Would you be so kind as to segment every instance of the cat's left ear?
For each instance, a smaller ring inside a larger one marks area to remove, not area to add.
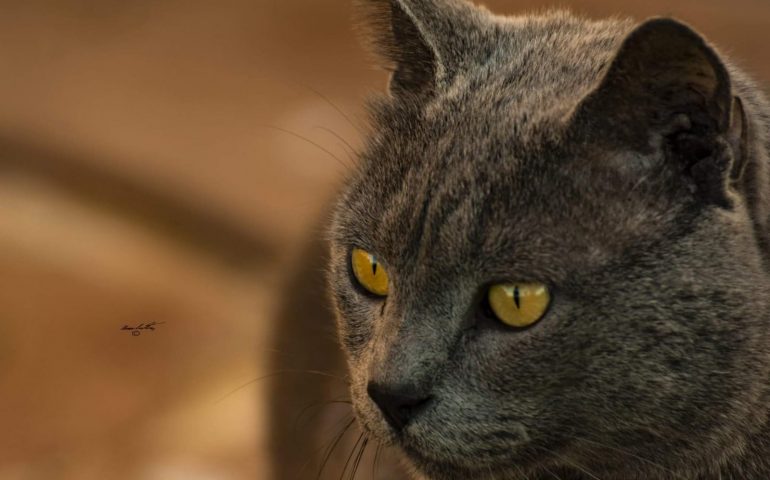
[[[729,208],[728,184],[741,176],[746,150],[746,119],[740,99],[732,95],[729,73],[717,54],[700,35],[687,26],[673,19],[659,18],[643,23],[630,33],[621,46],[598,86],[582,100],[573,113],[573,125],[597,140],[621,148],[630,148],[642,153],[657,148],[664,148],[683,173],[691,177],[701,197],[710,203]]]

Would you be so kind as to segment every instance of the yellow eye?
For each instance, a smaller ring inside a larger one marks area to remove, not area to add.
[[[539,283],[513,283],[493,285],[489,290],[488,295],[489,305],[497,318],[506,325],[520,328],[529,326],[537,322],[545,314],[550,302],[550,295],[546,286]]]
[[[356,279],[361,286],[371,293],[380,296],[386,296],[388,293],[388,284],[389,286],[388,276],[385,270],[373,255],[361,249],[353,248],[351,255],[352,270]]]

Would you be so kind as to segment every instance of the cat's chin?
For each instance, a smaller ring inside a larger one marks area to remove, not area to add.
[[[419,474],[418,478],[429,480],[464,480],[472,478],[505,479],[523,477],[523,472],[532,471],[536,466],[531,455],[517,455],[514,449],[507,455],[495,459],[485,458],[481,455],[472,457],[444,450],[426,449],[424,439],[412,437],[407,432],[392,443],[412,469]]]
[[[519,449],[512,445],[505,453],[500,451],[496,452],[498,456],[493,459],[480,452],[476,455],[464,455],[457,451],[456,446],[445,445],[428,435],[415,425],[399,433],[394,432],[383,419],[359,415],[359,423],[367,433],[380,443],[397,451],[406,463],[425,480],[465,480],[470,478],[505,479],[520,475],[524,471],[529,471],[537,465],[531,460],[536,456],[534,452],[518,454],[517,450],[526,449],[525,443],[518,444]]]
[[[507,479],[517,475],[521,476],[524,469],[518,466],[512,467],[515,463],[496,464],[485,464],[481,462],[473,466],[468,462],[449,461],[432,459],[415,449],[408,447],[399,447],[407,462],[415,472],[419,474],[418,478],[426,480],[466,480],[472,478],[501,479]]]

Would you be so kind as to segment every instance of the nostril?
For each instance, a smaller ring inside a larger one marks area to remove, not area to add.
[[[374,383],[369,383],[367,387],[367,391],[370,397],[382,412],[386,420],[394,430],[399,431],[403,429],[412,419],[412,418],[428,404],[432,398],[430,395],[420,394],[413,388],[409,387],[390,387],[381,385]]]

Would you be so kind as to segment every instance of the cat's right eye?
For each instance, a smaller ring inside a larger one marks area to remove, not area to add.
[[[387,296],[389,289],[389,278],[383,266],[379,263],[374,255],[362,249],[354,248],[351,252],[351,262],[353,274],[358,284],[371,294],[382,297]]]

